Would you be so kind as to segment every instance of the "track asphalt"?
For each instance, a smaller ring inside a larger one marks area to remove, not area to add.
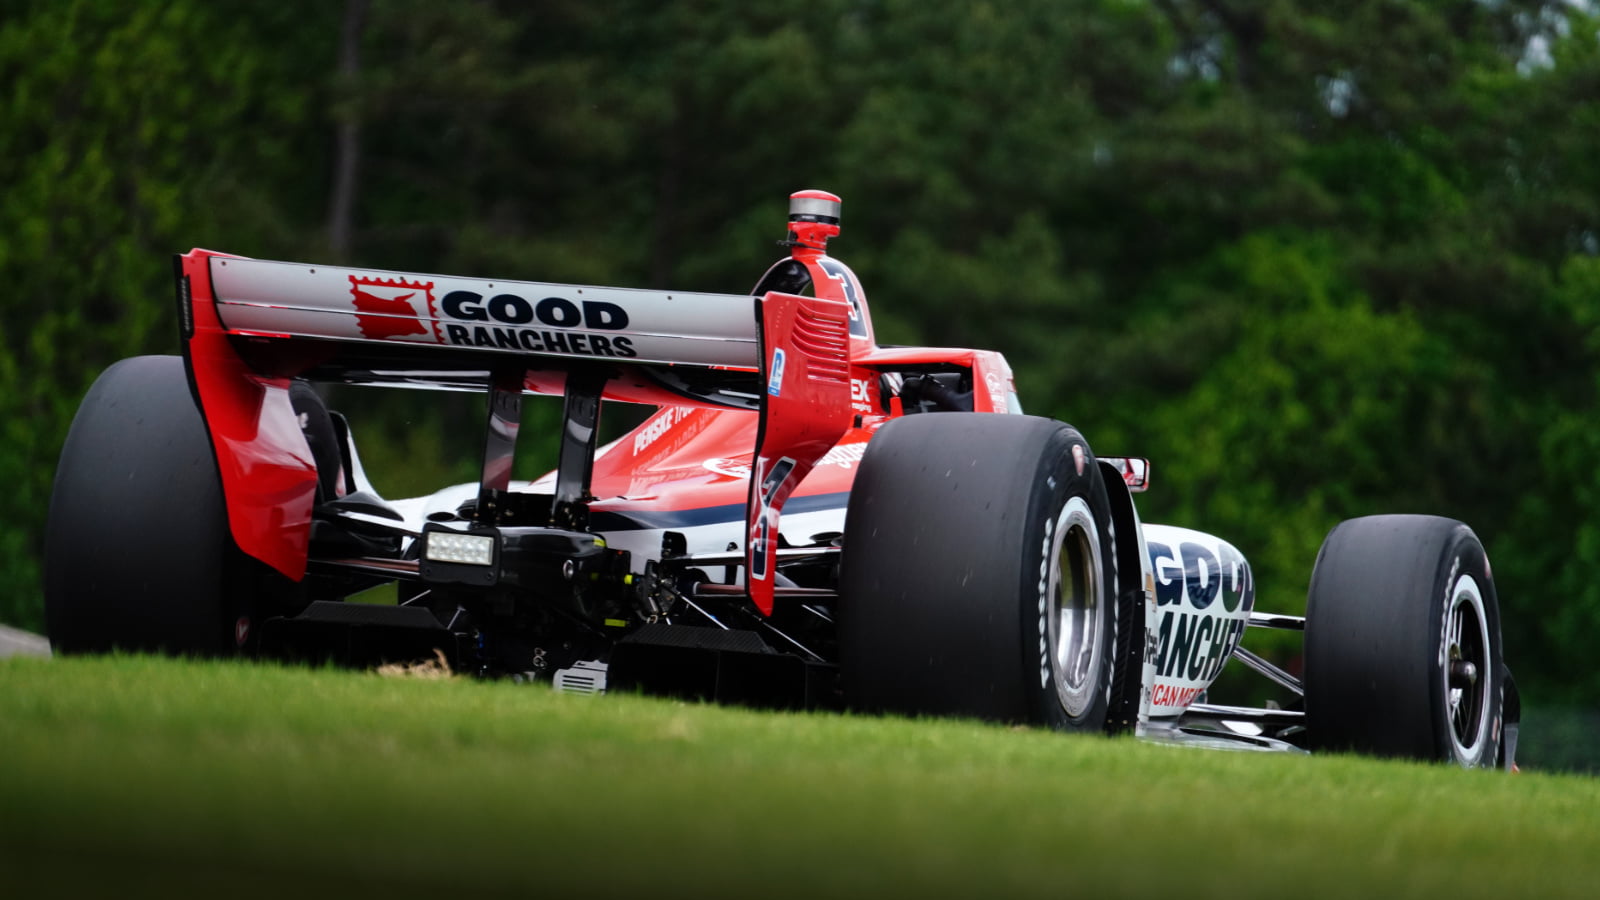
[[[16,655],[50,656],[51,652],[48,639],[42,636],[0,625],[0,657]]]

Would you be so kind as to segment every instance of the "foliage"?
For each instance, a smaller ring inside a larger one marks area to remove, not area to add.
[[[310,116],[308,92],[317,88],[273,53],[275,13],[247,22],[223,4],[111,4],[71,2],[26,5],[0,21],[0,184],[0,273],[4,273],[6,315],[0,325],[0,421],[4,423],[0,468],[10,488],[0,502],[8,527],[0,536],[0,617],[36,628],[40,624],[38,579],[41,530],[55,459],[78,400],[101,368],[123,355],[174,351],[169,253],[191,245],[259,247],[262,255],[297,252],[311,244],[298,235],[300,203],[315,193],[296,180],[296,128]],[[320,43],[312,33],[304,43],[309,53]],[[199,52],[216,44],[232,52]]]
[[[1079,423],[1101,452],[1152,456],[1157,480],[1140,505],[1148,518],[1216,530],[1251,556],[1266,605],[1297,609],[1321,535],[1341,518],[1377,512],[1434,512],[1471,522],[1495,558],[1510,656],[1526,691],[1563,702],[1600,702],[1586,650],[1600,635],[1600,442],[1587,420],[1600,392],[1600,159],[1600,20],[1589,5],[1537,0],[1264,0],[1015,0],[1006,4],[823,0],[794,9],[716,0],[511,3],[369,0],[355,64],[341,75],[339,26],[362,0],[135,4],[9,0],[0,19],[0,269],[10,290],[0,334],[0,469],[10,480],[0,544],[0,619],[38,626],[38,544],[53,460],[76,400],[96,370],[122,354],[172,351],[164,255],[197,244],[263,257],[331,255],[329,210],[340,124],[360,126],[349,257],[365,265],[552,280],[739,291],[776,255],[786,193],[821,186],[846,197],[845,233],[834,245],[868,285],[881,340],[994,347],[1008,353],[1029,411]],[[473,474],[475,409],[387,400],[352,415],[380,487],[401,492]],[[554,410],[530,408],[527,433],[549,431]]]

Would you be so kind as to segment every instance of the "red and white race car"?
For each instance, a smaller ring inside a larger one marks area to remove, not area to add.
[[[1133,498],[1149,478],[1145,459],[1098,457],[1074,426],[1022,414],[1007,361],[989,350],[878,346],[863,289],[851,269],[825,252],[839,230],[840,198],[819,190],[791,195],[786,255],[747,294],[720,295],[452,277],[256,260],[198,249],[175,259],[182,357],[138,357],[110,366],[85,397],[61,455],[47,531],[47,624],[53,645],[66,653],[126,648],[204,654],[247,653],[363,664],[444,654],[456,670],[550,680],[565,690],[635,689],[735,702],[979,717],[1073,730],[1280,749],[1347,749],[1487,766],[1512,764],[1518,703],[1501,655],[1497,598],[1484,549],[1465,524],[1426,516],[1353,519],[1332,530],[1317,560],[1305,618],[1259,613],[1246,557],[1225,541],[1192,530],[1141,523]],[[409,500],[382,499],[365,478],[348,424],[312,387],[320,382],[481,391],[488,398],[481,481]],[[531,484],[511,481],[521,404],[527,394],[559,395],[565,403],[557,469]],[[1304,701],[1269,710],[1208,704],[1205,691],[1230,658],[1262,673]],[[1305,672],[1298,678],[1239,646],[1249,626],[1305,630]],[[618,441],[597,445],[603,401],[656,405],[658,412]],[[397,581],[398,605],[344,603],[347,597]]]

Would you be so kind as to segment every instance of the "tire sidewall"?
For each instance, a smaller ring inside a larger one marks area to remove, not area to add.
[[[1436,758],[1451,761],[1465,767],[1492,767],[1496,765],[1502,729],[1504,682],[1501,670],[1503,661],[1498,603],[1486,552],[1471,531],[1463,526],[1449,543],[1440,561],[1430,617],[1434,642],[1428,689],[1437,702],[1432,704]],[[1456,748],[1448,701],[1448,627],[1450,611],[1463,577],[1471,577],[1479,589],[1488,642],[1488,656],[1482,677],[1490,679],[1485,694],[1488,721],[1483,739],[1470,756],[1463,756]]]
[[[112,365],[97,379],[80,406],[65,441],[56,472],[45,536],[45,601],[47,630],[58,653],[140,651],[178,655],[229,656],[255,648],[263,613],[272,605],[268,592],[290,582],[238,550],[231,537],[222,487],[204,422],[193,398],[182,359],[174,356],[134,357]]]
[[[1050,442],[1034,474],[1035,484],[1028,504],[1021,579],[1023,681],[1033,720],[1056,730],[1103,730],[1109,708],[1118,635],[1118,593],[1116,547],[1109,501],[1099,468],[1088,443],[1075,428],[1063,425]],[[1064,677],[1049,629],[1061,581],[1068,574],[1058,570],[1059,551],[1067,537],[1060,532],[1064,511],[1075,498],[1087,506],[1093,523],[1101,564],[1096,601],[1101,622],[1091,700],[1080,714],[1071,716],[1062,704],[1058,688]]]

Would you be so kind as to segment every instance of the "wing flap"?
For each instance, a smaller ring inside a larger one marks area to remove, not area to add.
[[[391,272],[208,255],[208,267],[218,316],[228,333],[463,349],[538,356],[756,369],[759,364],[756,328],[748,313],[750,296],[627,289]]]

